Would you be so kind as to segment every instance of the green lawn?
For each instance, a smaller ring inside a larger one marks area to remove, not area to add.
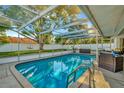
[[[0,58],[5,57],[17,56],[18,55],[18,51],[13,51],[15,52],[0,52]],[[39,53],[39,50],[26,50],[24,51],[19,51],[20,56],[21,55],[30,54]],[[40,52],[42,53],[53,52],[66,51],[65,49],[57,49],[55,50],[41,50]]]

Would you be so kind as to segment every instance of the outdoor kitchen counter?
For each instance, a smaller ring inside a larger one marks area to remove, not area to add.
[[[105,52],[101,52],[99,56],[99,67],[100,67],[113,72],[123,71],[123,56],[116,56],[114,57],[111,52],[109,52],[103,51]]]

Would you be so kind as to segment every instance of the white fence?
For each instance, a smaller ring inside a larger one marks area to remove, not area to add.
[[[17,51],[18,49],[18,44],[11,43],[9,44],[0,45],[0,52],[4,52]],[[57,49],[71,49],[73,45],[66,45],[52,44],[49,45],[45,44],[44,47],[45,50],[54,49],[52,50]],[[39,49],[39,45],[37,44],[20,44],[20,50],[38,50]],[[73,47],[78,48],[83,48],[95,50],[96,48],[96,44],[82,44],[80,45],[76,45]],[[99,46],[99,48],[102,48],[106,50],[110,50],[110,44],[103,44],[103,47],[100,43]],[[111,48],[114,48],[115,47],[114,44],[111,44]]]

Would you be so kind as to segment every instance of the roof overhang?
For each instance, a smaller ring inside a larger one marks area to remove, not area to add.
[[[90,5],[86,6],[80,6],[80,7],[86,14],[87,15],[94,25],[98,30],[101,35],[105,37],[112,37],[119,36],[122,31],[123,31],[124,27],[124,6],[120,5],[119,6],[117,5]]]

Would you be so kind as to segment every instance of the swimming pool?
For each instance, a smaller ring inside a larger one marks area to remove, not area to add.
[[[91,62],[96,59],[94,55],[75,54],[67,54],[65,55],[59,56],[45,59],[37,60],[29,62],[18,64],[15,66],[18,71],[31,83],[33,87],[38,88],[64,88],[66,87],[67,77],[72,71],[80,65],[82,64],[86,64],[87,62],[88,66],[91,66]],[[76,73],[76,79],[77,79],[88,69],[86,68],[80,68]]]

